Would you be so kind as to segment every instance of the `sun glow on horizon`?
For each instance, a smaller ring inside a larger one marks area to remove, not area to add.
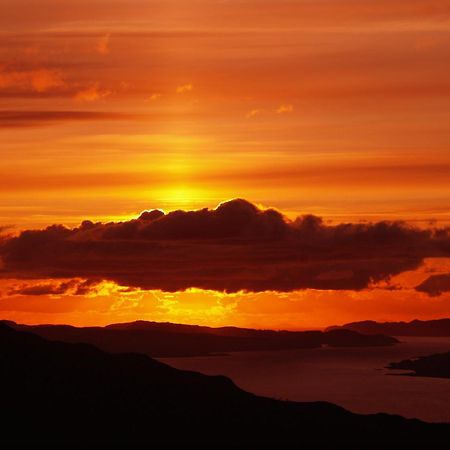
[[[423,229],[450,226],[450,97],[449,20],[439,2],[414,1],[268,0],[257,2],[118,0],[105,11],[105,0],[0,1],[2,34],[0,45],[0,134],[1,138],[0,197],[0,237],[17,236],[23,230],[41,230],[55,223],[74,229],[87,219],[95,223],[127,222],[152,209],[193,211],[218,208],[225,199],[244,199],[261,208],[272,207],[290,220],[310,214],[323,218],[323,224],[364,224],[382,221],[403,221]],[[232,324],[271,327],[316,326],[356,319],[433,317],[450,310],[449,293],[429,297],[412,286],[432,274],[446,275],[427,258],[420,269],[401,273],[372,290],[323,292],[313,290],[278,293],[223,295],[197,291],[163,295],[132,290],[128,293],[107,281],[82,295],[75,295],[79,283],[70,284],[66,294],[58,296],[65,286],[40,286],[27,292],[54,290],[48,295],[20,295],[9,286],[0,290],[1,315],[35,321],[61,321],[90,324],[112,322],[117,318],[151,317],[191,323]],[[328,273],[346,274],[345,270],[327,268]],[[245,281],[249,275],[244,266],[239,276]],[[224,268],[233,275],[232,261]],[[414,261],[404,259],[408,269]],[[124,260],[125,268],[134,264]]]

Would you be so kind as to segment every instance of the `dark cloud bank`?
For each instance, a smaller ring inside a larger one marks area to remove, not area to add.
[[[80,295],[85,295],[91,292],[100,281],[91,279],[85,280],[80,280],[75,279],[54,284],[53,282],[34,284],[24,284],[20,286],[16,286],[9,290],[8,295],[31,295],[35,296],[44,295],[61,295],[65,294]]]
[[[93,223],[85,220],[79,228],[69,229],[56,224],[43,230],[27,230],[16,237],[5,238],[0,249],[2,261],[1,276],[31,279],[61,278],[108,279],[125,286],[170,291],[182,290],[192,287],[230,292],[275,290],[282,291],[311,288],[340,290],[345,289],[359,290],[404,271],[417,268],[425,257],[450,257],[450,229],[422,230],[397,222],[327,225],[318,217],[309,215],[291,221],[273,209],[262,210],[245,200],[237,199],[222,204],[214,210],[176,211],[166,214],[158,210],[146,211],[139,218],[119,223]]]
[[[450,291],[450,274],[439,274],[435,275],[432,275],[415,288],[420,292],[424,292],[431,296],[438,296],[445,292]]]

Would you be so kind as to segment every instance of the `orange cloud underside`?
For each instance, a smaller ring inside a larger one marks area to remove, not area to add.
[[[450,259],[428,258],[419,269],[403,273],[394,277],[387,283],[383,282],[362,291],[329,291],[308,290],[285,293],[272,292],[227,294],[208,290],[192,289],[182,292],[169,293],[160,291],[147,291],[121,287],[111,282],[101,282],[85,295],[74,295],[73,290],[65,294],[39,295],[17,295],[13,291],[25,285],[38,286],[48,286],[51,281],[0,280],[0,314],[2,318],[28,324],[48,323],[59,324],[64,323],[80,326],[95,326],[137,320],[163,321],[214,326],[225,326],[229,325],[260,328],[292,329],[322,328],[331,325],[368,319],[383,321],[409,321],[417,318],[430,319],[447,316],[450,309],[450,292],[434,297],[415,291],[414,287],[426,279],[431,274],[448,273],[450,269]],[[53,280],[55,286],[59,286],[62,280]]]
[[[110,323],[143,320],[222,326],[231,325],[245,327],[287,329],[321,328],[333,324],[370,319],[382,321],[395,321],[446,317],[450,308],[450,295],[446,294],[433,298],[410,290],[399,292],[395,291],[373,290],[356,293],[348,291],[339,292],[325,291],[306,291],[287,294],[266,293],[254,294],[220,294],[210,291],[198,291],[194,290],[181,293],[167,293],[159,292],[135,293],[127,295],[98,295],[90,297],[67,296],[59,297],[41,297],[25,296],[21,298],[2,299],[0,303],[1,318],[29,324],[48,323],[59,324],[64,323],[81,326],[105,325]]]
[[[450,20],[445,2],[430,0],[327,0],[322,2],[277,0],[220,2],[209,0],[118,0],[110,3],[103,0],[0,0],[0,104],[0,225],[13,225],[17,230],[57,223],[75,225],[84,220],[123,220],[152,207],[168,210],[213,207],[227,198],[242,197],[262,205],[277,207],[291,217],[312,212],[332,221],[393,219],[450,224],[450,58]],[[224,296],[207,291],[170,294],[135,292],[112,292],[90,296],[24,296],[15,300],[0,297],[1,317],[33,322],[64,322],[90,324],[142,318],[196,323],[299,327],[368,318],[393,319],[445,315],[450,301],[447,295],[431,299],[412,290],[392,291],[377,289],[358,293],[305,291],[301,293]]]

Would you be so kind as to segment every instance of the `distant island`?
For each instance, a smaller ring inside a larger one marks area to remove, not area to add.
[[[71,344],[48,341],[34,334],[15,330],[4,323],[0,323],[0,383],[3,411],[1,442],[6,445],[81,445],[85,446],[138,445],[158,446],[169,445],[198,448],[226,445],[231,448],[235,445],[254,445],[275,448],[285,445],[296,447],[361,449],[361,442],[380,448],[386,444],[400,448],[424,448],[432,442],[447,442],[450,438],[450,424],[429,424],[416,420],[383,414],[357,415],[329,403],[298,403],[259,397],[241,390],[228,378],[221,376],[208,376],[193,372],[180,371],[143,355],[135,354],[109,354],[87,344]]]
[[[376,334],[384,334],[392,336],[406,336],[429,337],[450,337],[450,318],[442,318],[444,319],[428,320],[424,321],[420,320],[414,320],[410,322],[386,322],[364,321],[348,323],[340,326],[333,326],[325,329],[329,331],[332,330],[345,329],[371,335]]]
[[[398,343],[397,339],[383,335],[365,335],[352,330],[341,329],[326,331],[284,331],[262,330],[232,327],[213,328],[211,327],[142,321],[109,325],[105,327],[76,327],[65,325],[21,325],[7,320],[2,323],[20,331],[28,331],[50,340],[72,343],[86,343],[94,345],[102,350],[115,353],[130,352],[140,353],[153,357],[167,357],[196,356],[239,351],[257,351],[316,348],[323,346],[342,347],[356,347],[389,346]]]
[[[425,356],[413,359],[409,359],[398,362],[393,362],[389,364],[388,369],[394,369],[408,370],[412,372],[404,375],[440,378],[450,378],[450,352],[442,353]]]

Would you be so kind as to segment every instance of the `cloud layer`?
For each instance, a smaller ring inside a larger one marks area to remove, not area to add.
[[[32,111],[28,110],[2,110],[0,113],[0,129],[5,128],[22,128],[47,125],[57,123],[87,121],[117,121],[129,119],[139,119],[138,115],[100,111],[50,110],[36,110]]]
[[[438,275],[433,275],[429,277],[416,287],[416,290],[420,292],[424,292],[431,296],[438,296],[446,292],[450,292],[450,274],[436,274]]]
[[[220,204],[217,208],[188,211],[179,210],[166,214],[158,210],[145,211],[137,219],[116,223],[94,223],[86,220],[77,228],[71,229],[56,224],[43,230],[26,230],[16,237],[5,238],[0,250],[2,262],[1,275],[6,278],[42,279],[65,278],[103,279],[113,281],[121,285],[145,289],[158,289],[171,292],[192,288],[199,288],[230,292],[245,291],[258,292],[272,290],[281,292],[303,289],[360,290],[404,271],[416,269],[426,257],[450,257],[450,235],[448,229],[421,230],[399,222],[327,225],[318,217],[309,214],[291,221],[274,209],[261,209],[240,198]]]

